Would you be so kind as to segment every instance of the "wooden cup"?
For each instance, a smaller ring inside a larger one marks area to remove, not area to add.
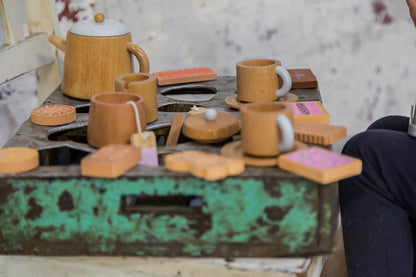
[[[146,116],[145,112],[144,101],[142,97],[131,93],[115,92],[108,92],[95,95],[91,98],[90,110],[89,114],[87,140],[89,144],[98,148],[110,144],[128,144],[130,140],[131,135],[138,132],[137,127],[136,119],[133,106],[125,102],[132,101],[134,102],[138,110],[140,125],[142,131],[146,130]]]
[[[158,116],[157,97],[157,83],[156,76],[152,74],[142,73],[131,73],[116,77],[115,82],[116,91],[127,92],[133,93],[143,97],[145,107],[147,123],[151,122],[156,120]]]
[[[281,61],[270,59],[255,59],[253,60],[247,60],[239,62],[236,66],[237,78],[237,94],[238,100],[248,102],[271,101],[283,96],[290,91],[292,83],[291,77],[287,70],[281,67]],[[281,77],[282,81],[281,88],[280,87],[278,75]]]
[[[258,102],[254,103],[246,104],[240,108],[240,116],[242,123],[241,136],[243,152],[247,154],[260,157],[269,157],[276,156],[280,153],[290,150],[293,146],[294,140],[293,121],[294,123],[292,108],[290,104],[279,102]]]

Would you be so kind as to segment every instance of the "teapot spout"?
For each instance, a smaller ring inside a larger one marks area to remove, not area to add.
[[[52,34],[51,34],[48,39],[55,47],[64,52],[65,52],[65,49],[66,41],[59,37]]]

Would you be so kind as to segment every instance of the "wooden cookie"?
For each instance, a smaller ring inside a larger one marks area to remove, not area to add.
[[[289,69],[287,70],[291,76],[292,80],[292,89],[305,88],[316,88],[318,85],[317,79],[313,73],[310,69]]]
[[[278,166],[283,169],[323,184],[328,184],[346,178],[361,174],[362,164],[361,160],[355,158],[340,154],[318,147],[312,147],[310,148],[301,150],[282,155],[278,157]]]
[[[199,151],[186,151],[167,155],[165,159],[165,165],[166,169],[173,171],[190,173],[195,176],[207,180],[218,180],[231,175],[236,175],[242,173],[244,170],[244,162],[242,159],[228,158],[216,154],[206,153]]]
[[[200,68],[195,68],[176,70],[166,71],[153,73],[157,76],[158,84],[160,86],[176,84],[183,83],[198,82],[203,81],[214,80],[217,78],[217,74],[209,67],[198,67]]]
[[[81,174],[84,176],[104,178],[116,178],[123,174],[123,173],[136,165],[140,161],[141,157],[140,148],[134,146],[121,144],[110,144],[105,146],[104,146],[95,152],[85,157],[81,161]]]
[[[293,111],[295,121],[296,120],[312,122],[327,124],[329,124],[330,118],[328,113],[323,106],[319,101],[305,101],[307,102],[303,102],[291,103],[291,104]]]
[[[76,120],[76,110],[74,107],[66,105],[45,105],[32,109],[31,114],[31,120],[34,124],[46,126],[51,126],[62,125],[67,124]]]
[[[322,145],[330,145],[339,140],[345,137],[347,133],[346,127],[342,126],[330,125],[311,122],[299,121],[295,121],[293,125],[295,134],[295,139],[303,142]]]
[[[35,168],[39,165],[39,156],[38,151],[30,148],[18,147],[13,148],[8,148],[0,149],[0,173],[16,173],[23,172],[31,170]]]

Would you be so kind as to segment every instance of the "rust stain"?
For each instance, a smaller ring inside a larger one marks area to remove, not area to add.
[[[36,228],[37,232],[34,234],[33,238],[39,240],[41,239],[41,236],[43,232],[55,231],[55,227],[51,226],[49,227],[38,227]]]
[[[30,207],[30,209],[25,216],[26,219],[33,220],[40,217],[43,211],[43,207],[37,204],[36,200],[34,198],[30,198],[28,203]]]
[[[73,198],[71,194],[67,191],[64,191],[60,196],[58,202],[58,204],[60,211],[70,211],[74,209]]]
[[[385,25],[391,24],[394,20],[394,19],[389,13],[387,7],[383,1],[381,0],[373,0],[372,4],[373,10],[373,12],[376,16],[376,21]]]
[[[289,211],[290,209],[285,210],[277,206],[272,206],[270,207],[266,207],[264,210],[264,211],[266,215],[269,220],[277,221],[281,221],[286,215]]]
[[[0,205],[5,204],[7,201],[9,195],[14,193],[16,190],[11,185],[7,184],[0,184]]]
[[[57,0],[57,2],[61,2],[64,3],[64,9],[59,13],[58,18],[61,22],[62,17],[63,19],[64,17],[73,22],[75,22],[79,21],[78,13],[86,10],[83,8],[76,8],[70,7],[71,0]]]
[[[276,225],[272,226],[271,228],[269,228],[267,233],[270,235],[274,235],[280,231],[280,226]]]
[[[26,186],[24,190],[24,194],[27,195],[31,193],[32,191],[36,190],[36,188],[31,186]]]
[[[278,186],[271,180],[266,180],[263,185],[264,189],[270,196],[278,198],[282,197],[282,194],[280,190],[279,186]]]

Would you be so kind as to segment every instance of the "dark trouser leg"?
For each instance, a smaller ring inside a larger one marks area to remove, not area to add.
[[[407,123],[404,124],[406,118],[400,117],[395,118],[391,117],[374,123],[366,132],[356,135],[345,145],[342,153],[359,158],[363,161],[363,171],[361,175],[341,181],[339,185],[341,212],[348,272],[350,277],[364,277],[368,276],[381,277],[386,276],[403,277],[412,276],[413,260],[412,232],[409,218],[416,218],[416,139],[406,135]],[[393,131],[391,125],[398,126]]]

